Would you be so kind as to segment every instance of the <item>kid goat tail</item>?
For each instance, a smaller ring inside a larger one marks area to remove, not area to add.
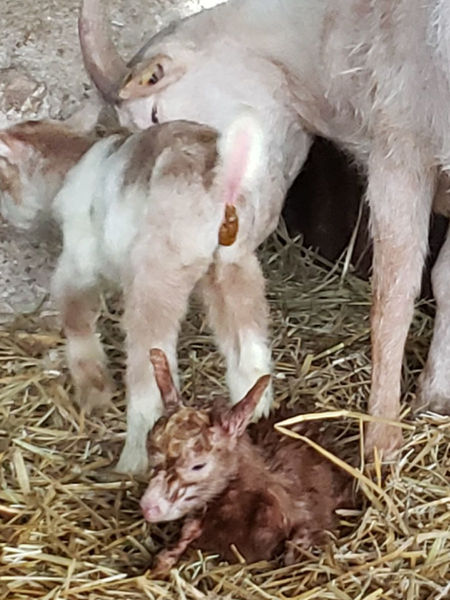
[[[221,166],[221,177],[223,184],[223,202],[225,206],[234,206],[241,192],[252,188],[260,175],[263,161],[264,138],[259,116],[255,110],[249,107],[243,107],[236,117],[220,138],[218,144],[218,150]]]

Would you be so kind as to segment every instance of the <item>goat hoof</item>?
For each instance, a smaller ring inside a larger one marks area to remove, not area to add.
[[[426,405],[427,410],[443,415],[450,415],[450,397],[445,395],[435,394],[428,402]]]
[[[156,556],[155,565],[151,570],[152,578],[166,578],[169,574],[171,569],[176,565],[179,555],[174,553],[170,550],[163,550]]]
[[[376,449],[382,461],[390,461],[396,458],[403,444],[403,437],[401,428],[383,423],[377,422],[368,422],[365,434],[365,456],[368,462],[373,462],[375,455],[374,453]]]
[[[416,401],[414,402],[412,407],[415,413],[427,410],[444,415],[450,415],[450,389],[447,393],[446,390],[436,390],[436,386],[424,375],[420,377]]]
[[[75,389],[76,387],[75,402],[89,414],[90,413],[100,409],[104,409],[111,404],[111,399],[114,392],[114,384],[107,370],[100,362],[84,360],[79,360],[75,365],[71,365],[72,375],[75,381]]]
[[[118,462],[114,470],[118,473],[130,475],[133,474],[142,474],[146,472],[148,468],[148,458],[145,449],[141,450],[137,448],[131,448],[126,446],[125,444]]]
[[[89,414],[97,412],[106,408],[111,405],[111,401],[114,389],[113,385],[108,381],[106,381],[102,389],[84,384],[82,387],[78,386],[76,391],[76,395],[75,399],[77,404]]]

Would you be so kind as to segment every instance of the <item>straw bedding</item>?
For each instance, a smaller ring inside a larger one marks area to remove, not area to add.
[[[203,598],[258,599],[363,599],[442,600],[450,598],[450,419],[429,414],[414,418],[406,415],[405,444],[401,459],[389,467],[383,480],[377,467],[368,474],[362,467],[354,474],[363,496],[361,508],[340,512],[340,533],[325,549],[306,552],[300,564],[284,568],[279,562],[229,565],[216,558],[192,551],[167,580],[153,580],[149,567],[152,555],[175,536],[178,524],[151,527],[144,523],[137,504],[145,482],[120,476],[111,471],[124,438],[123,355],[116,303],[111,302],[101,325],[119,390],[114,406],[101,415],[81,416],[71,402],[71,382],[64,364],[61,335],[55,323],[38,315],[22,316],[0,333],[0,599],[5,600],[58,599],[91,600],[116,599],[125,600],[175,598],[199,600]],[[296,242],[288,241],[282,230],[260,252],[267,276],[272,315],[273,353],[276,370],[275,389],[278,402],[290,401],[302,413],[333,411],[329,418],[336,430],[337,444],[357,444],[370,378],[369,341],[369,286],[347,272],[345,261],[331,266]],[[224,393],[223,364],[195,302],[181,333],[180,363],[185,395],[206,403],[212,392]],[[432,319],[418,307],[408,344],[404,386],[407,400],[412,398],[414,383],[426,355]]]

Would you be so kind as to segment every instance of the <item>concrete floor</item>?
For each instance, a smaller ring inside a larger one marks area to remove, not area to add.
[[[83,68],[77,33],[77,18],[80,0],[0,0],[0,30],[2,34],[0,45],[0,128],[5,127],[23,119],[36,118],[66,118],[74,112],[92,92],[91,84]],[[54,237],[47,231],[21,233],[4,222],[0,218],[0,322],[9,321],[15,313],[34,310],[48,292],[49,277],[58,247]],[[172,20],[217,4],[220,0],[105,0],[119,48],[125,57],[131,56],[148,36]],[[51,302],[44,305],[51,310]]]

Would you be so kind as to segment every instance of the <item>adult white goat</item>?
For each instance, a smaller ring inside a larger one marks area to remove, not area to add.
[[[438,179],[450,163],[450,6],[442,0],[396,0],[233,0],[173,24],[150,39],[126,66],[113,47],[97,0],[84,0],[80,20],[80,36],[86,68],[106,101],[115,104],[122,123],[143,128],[154,122],[185,118],[212,125],[222,132],[243,102],[255,107],[263,115],[270,151],[267,179],[282,173],[285,182],[272,197],[274,220],[258,231],[255,241],[270,233],[282,203],[282,195],[307,156],[310,133],[321,133],[350,151],[368,170],[368,193],[374,242],[372,327],[372,384],[369,406],[370,414],[393,419],[398,418],[402,356],[426,252],[429,220]],[[422,403],[438,411],[450,411],[450,387],[445,350],[450,344],[450,279],[444,267],[450,246],[447,240],[434,271],[434,290],[438,305],[435,336],[421,385]],[[371,452],[375,445],[387,457],[402,443],[400,429],[376,422],[367,428],[366,451]]]

